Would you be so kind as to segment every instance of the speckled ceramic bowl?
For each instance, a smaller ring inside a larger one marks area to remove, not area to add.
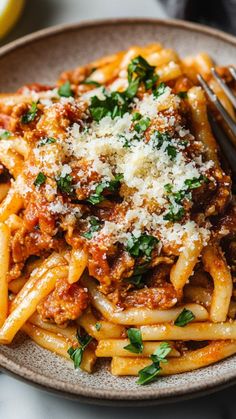
[[[81,65],[101,56],[126,48],[133,44],[143,44],[159,41],[183,54],[196,53],[200,51],[206,51],[221,65],[236,64],[236,38],[214,30],[201,26],[179,21],[139,20],[126,20],[122,19],[87,23],[67,26],[61,26],[41,31],[18,40],[0,49],[0,92],[14,91],[17,87],[30,82],[52,83],[61,71]],[[193,396],[205,392],[210,392],[236,382],[236,356],[223,361],[214,365],[197,371],[169,377],[161,378],[149,386],[141,387],[135,384],[136,379],[128,377],[124,378],[114,377],[110,374],[107,363],[100,364],[92,376],[79,371],[74,371],[72,364],[37,346],[23,335],[19,335],[11,346],[0,346],[0,364],[3,370],[40,387],[82,401],[104,404],[116,403],[123,404],[154,404]]]

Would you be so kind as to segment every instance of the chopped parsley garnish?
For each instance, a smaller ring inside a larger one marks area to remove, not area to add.
[[[137,56],[131,61],[128,67],[128,78],[129,84],[136,82],[137,86],[137,88],[135,94],[136,94],[138,87],[141,82],[144,82],[146,89],[152,89],[154,85],[158,79],[158,75],[154,74],[155,68],[155,66],[153,66],[149,65],[147,61],[141,56]]]
[[[146,131],[146,130],[150,125],[151,121],[149,117],[147,117],[140,119],[134,126],[134,130],[139,133]]]
[[[73,91],[72,93],[71,85],[69,81],[66,81],[65,83],[58,88],[58,95],[62,97],[69,97],[73,96]]]
[[[172,191],[173,187],[171,184],[167,184],[164,186],[166,191],[168,194],[168,199],[170,203],[169,212],[163,217],[165,221],[166,220],[175,222],[176,221],[180,221],[183,217],[185,213],[184,208],[182,204],[184,199],[192,199],[192,195],[191,190],[195,189],[201,186],[203,182],[208,182],[208,178],[200,174],[199,178],[186,179],[184,183],[184,189],[178,191],[174,193]]]
[[[124,282],[134,285],[136,288],[140,289],[144,287],[145,285],[145,281],[144,283],[143,278],[141,274],[137,275],[134,275],[130,277],[124,279]]]
[[[185,99],[189,96],[187,96],[187,91],[181,91],[177,94],[181,99]]]
[[[83,81],[83,84],[90,85],[97,87],[100,87],[101,85],[99,82],[92,80],[87,79]]]
[[[87,200],[90,203],[94,205],[101,203],[104,199],[104,196],[102,194],[107,185],[108,184],[104,182],[99,184],[98,185],[95,190],[95,193],[91,195],[90,196]]]
[[[198,178],[195,177],[191,179],[187,179],[185,180],[185,184],[188,190],[189,189],[195,189],[201,186],[203,182],[204,182],[208,183],[209,181],[207,177],[203,175],[199,175],[201,176]]]
[[[159,150],[162,146],[165,143],[163,142],[168,143],[165,148],[165,150],[170,158],[171,158],[172,161],[176,156],[177,154],[177,148],[172,144],[171,143],[172,139],[169,133],[168,132],[164,132],[156,131],[152,134],[151,140],[152,139],[154,146]]]
[[[168,191],[168,193],[172,192],[173,186],[173,184],[172,186],[169,182],[169,184],[164,185],[164,187],[167,193]]]
[[[177,150],[175,146],[169,144],[166,149],[168,155],[171,159],[172,160],[176,157],[177,153]]]
[[[166,342],[164,342],[160,344],[160,345],[156,350],[151,356],[152,364],[146,367],[139,371],[139,378],[137,382],[137,384],[144,385],[149,383],[155,380],[160,372],[161,372],[161,368],[160,364],[162,363],[166,363],[168,362],[166,358],[168,354],[169,354],[171,350],[171,346]]]
[[[91,115],[95,121],[99,122],[103,117],[109,116],[113,119],[117,117],[122,117],[128,110],[130,105],[138,90],[140,83],[143,82],[146,84],[146,88],[150,88],[154,85],[158,78],[158,76],[154,74],[155,67],[149,65],[146,60],[142,56],[138,56],[131,61],[128,67],[128,85],[127,89],[123,92],[108,92],[104,90],[105,99],[100,99],[96,96],[91,98],[91,103],[89,107]]]
[[[6,130],[1,133],[0,134],[0,139],[6,139],[10,137],[11,135],[11,133],[7,130]]]
[[[132,121],[137,121],[141,119],[142,117],[142,115],[138,112],[134,112],[132,115]]]
[[[127,331],[128,337],[130,341],[130,344],[126,345],[124,348],[124,349],[133,353],[138,353],[136,354],[142,353],[144,345],[143,347],[143,344],[142,337],[140,329],[134,328],[129,328]]]
[[[38,148],[39,147],[43,146],[47,144],[51,144],[56,142],[56,139],[52,137],[45,137],[47,138],[43,138],[38,144]]]
[[[21,117],[21,121],[23,124],[27,124],[33,121],[36,117],[38,109],[37,106],[37,102],[32,102],[32,104],[29,110]]]
[[[183,327],[187,325],[189,323],[195,319],[195,316],[192,311],[185,308],[184,308],[182,312],[179,314],[174,323],[176,326]]]
[[[145,86],[147,90],[152,89],[153,89],[155,85],[159,78],[160,77],[156,74],[154,75],[149,79],[148,78],[145,82]]]
[[[151,138],[154,144],[157,149],[160,149],[164,142],[168,142],[168,144],[171,140],[171,137],[169,133],[168,132],[164,132],[156,131],[152,134],[152,136]]]
[[[91,239],[93,235],[93,233],[99,230],[100,228],[100,222],[98,218],[93,216],[91,216],[90,221],[90,229],[86,232],[82,234],[82,236],[88,239]]]
[[[150,260],[152,251],[158,242],[158,239],[153,236],[145,234],[142,235],[138,237],[132,236],[128,241],[127,246],[126,248],[130,255],[136,258],[143,256],[145,256],[146,260]]]
[[[76,348],[73,347],[73,346],[69,348],[67,352],[74,363],[74,365],[75,369],[79,368],[81,364],[83,356],[84,351],[85,349],[93,339],[90,335],[86,334],[82,336],[78,334],[80,333],[77,330],[77,339],[81,346]]]
[[[96,322],[95,327],[96,330],[99,331],[100,331],[100,330],[102,326],[103,325],[99,322]]]
[[[46,180],[46,176],[41,172],[39,172],[34,182],[34,185],[37,187],[39,187],[44,184]]]
[[[137,265],[134,270],[134,275],[141,275],[147,272],[149,268],[149,264],[147,263],[143,263],[145,264]]]
[[[122,117],[126,113],[128,108],[128,104],[124,93],[114,92],[109,93],[105,92],[105,99],[100,99],[96,96],[92,96],[90,107],[89,105],[90,112],[94,120],[98,122],[104,117],[109,116],[113,119],[116,117]]]
[[[139,86],[139,79],[137,78],[135,79],[130,81],[128,87],[124,93],[127,99],[128,99],[132,100],[136,94]]]
[[[169,212],[163,216],[164,220],[172,221],[173,222],[180,221],[183,217],[185,213],[184,207],[180,206],[176,208],[172,203],[169,207]]]
[[[124,282],[134,285],[136,288],[140,289],[144,287],[145,285],[145,281],[143,277],[143,274],[147,272],[149,268],[149,264],[147,263],[145,263],[141,265],[137,265],[135,268],[132,276],[124,279]]]
[[[61,192],[69,195],[73,193],[72,180],[72,176],[71,176],[68,174],[64,175],[66,176],[60,176],[57,180],[57,185],[59,189]]]
[[[121,180],[123,179],[123,174],[118,174],[116,175],[115,175],[113,180],[109,181],[105,181],[98,184],[95,190],[95,193],[91,195],[90,196],[87,200],[90,203],[94,205],[101,203],[105,198],[102,194],[106,188],[109,192],[117,192],[115,191],[119,188]]]
[[[165,83],[161,82],[153,92],[154,97],[157,98],[163,94],[164,94],[166,87]]]

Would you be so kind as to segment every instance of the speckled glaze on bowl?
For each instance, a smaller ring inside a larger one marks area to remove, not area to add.
[[[24,83],[37,82],[48,83],[53,82],[61,71],[83,64],[104,55],[109,54],[134,44],[145,44],[151,42],[162,42],[167,47],[173,48],[183,55],[206,51],[221,65],[236,64],[236,38],[215,30],[181,21],[141,20],[135,19],[90,22],[67,26],[61,26],[43,30],[20,39],[0,49],[0,92],[13,91]],[[64,396],[87,402],[101,404],[137,405],[154,404],[186,398],[214,391],[236,382],[236,356],[230,358],[214,365],[197,371],[168,377],[161,378],[150,386],[140,387],[135,383],[136,379],[131,377],[115,377],[110,374],[107,363],[100,363],[92,376],[80,371],[74,371],[72,364],[65,360],[39,347],[22,334],[19,334],[10,346],[0,346],[0,365],[3,370],[30,383],[50,391],[56,392]]]

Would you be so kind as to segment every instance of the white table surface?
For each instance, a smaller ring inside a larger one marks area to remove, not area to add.
[[[150,419],[230,419],[236,418],[235,409],[236,405],[234,397],[236,386],[212,395],[188,401],[154,407],[135,408],[101,407],[86,405],[64,399],[48,394],[1,373],[0,378],[0,419],[96,419],[119,419],[142,419],[146,417]],[[14,30],[0,45],[10,41],[18,37],[42,28],[60,23],[78,22],[84,19],[90,19],[110,17],[166,17],[165,12],[156,0],[28,0],[24,15]]]

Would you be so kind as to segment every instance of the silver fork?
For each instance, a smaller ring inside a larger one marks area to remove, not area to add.
[[[209,113],[209,119],[213,132],[224,155],[227,160],[230,167],[233,175],[236,176],[236,148],[223,128],[219,124],[211,113]],[[208,84],[200,74],[197,75],[198,79],[202,87],[208,96],[209,100],[213,103],[219,112],[225,123],[232,133],[236,140],[236,123],[231,116],[224,107],[221,102],[213,91]],[[214,67],[211,70],[212,74],[236,110],[236,97],[229,87],[219,75]],[[230,66],[229,70],[233,78],[236,80],[236,71],[234,67]]]

